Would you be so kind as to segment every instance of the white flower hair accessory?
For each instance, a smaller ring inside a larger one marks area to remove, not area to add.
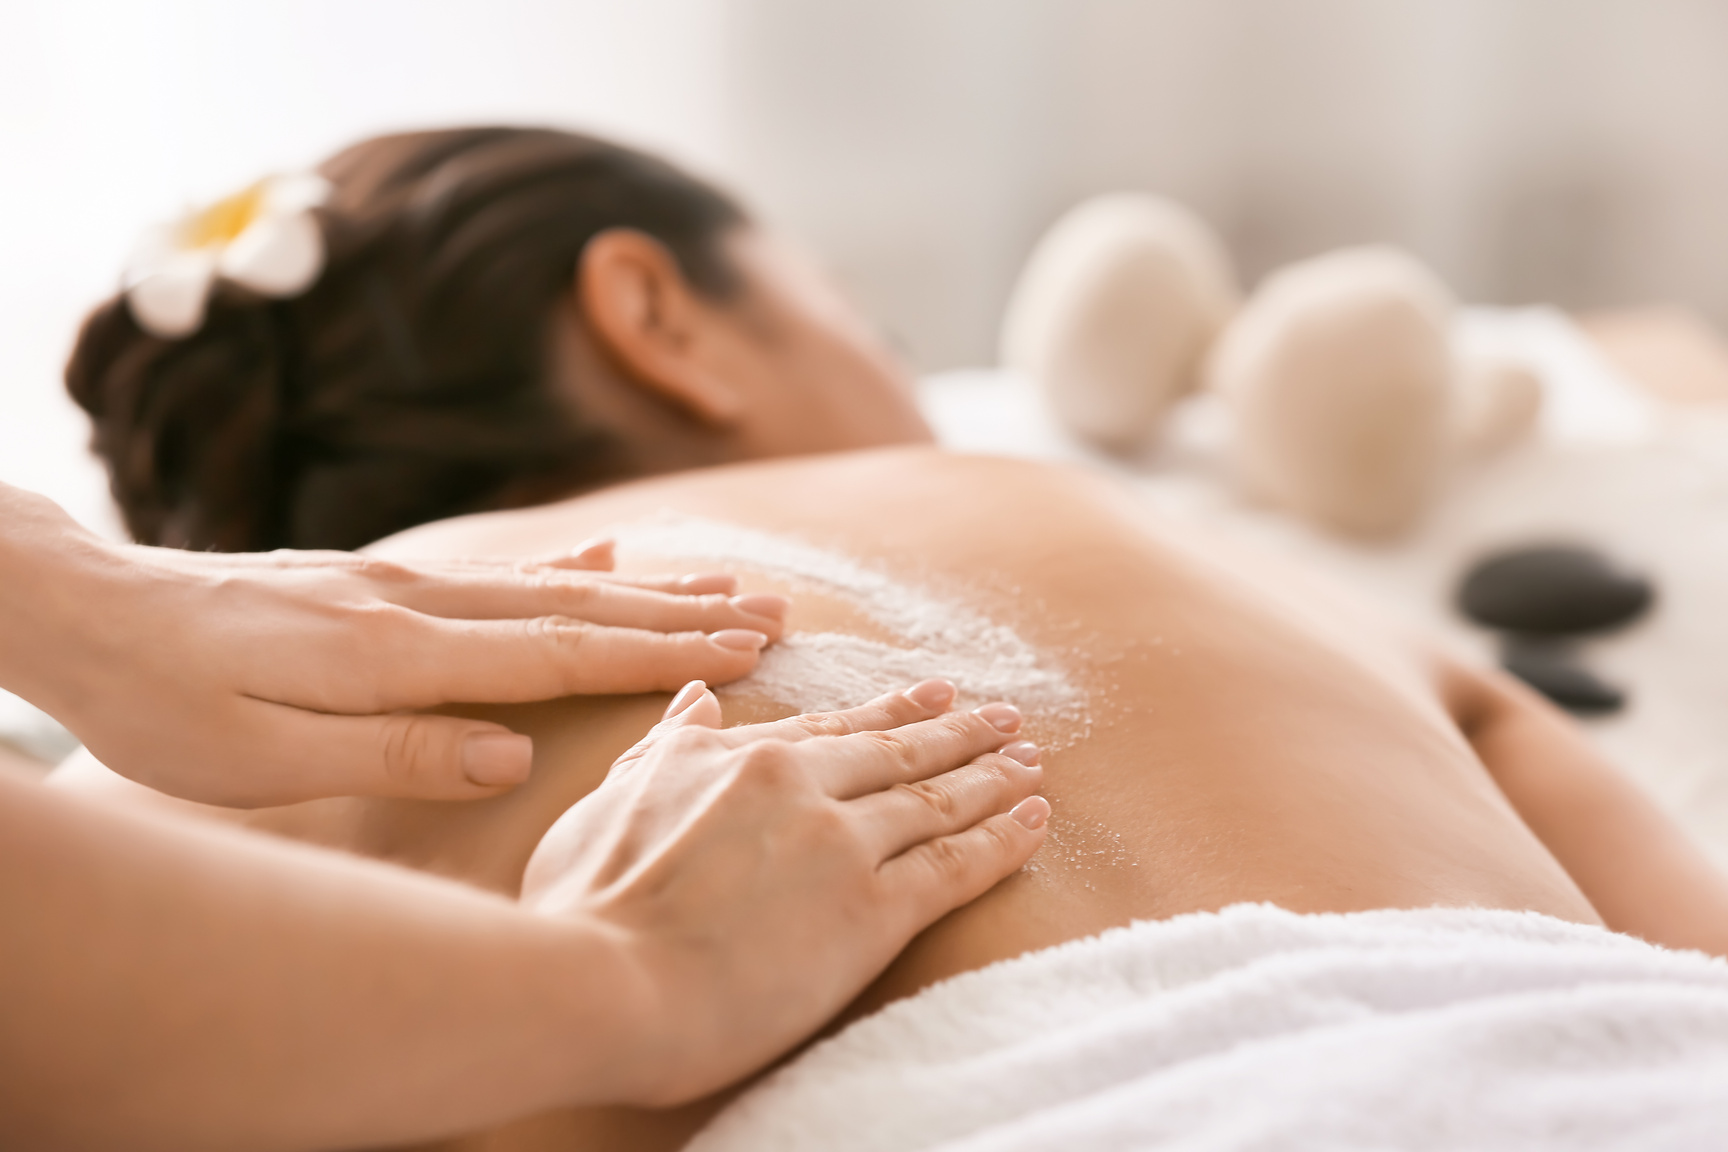
[[[328,181],[313,173],[270,176],[238,193],[145,233],[128,264],[122,287],[130,310],[140,327],[163,339],[178,339],[196,332],[204,321],[210,293],[219,278],[271,298],[287,299],[306,291],[322,272],[326,254],[322,232],[312,210],[326,201],[332,189]]]

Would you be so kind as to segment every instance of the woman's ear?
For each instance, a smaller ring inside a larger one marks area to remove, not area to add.
[[[600,232],[587,243],[577,264],[577,302],[602,351],[619,366],[627,380],[663,399],[705,425],[722,428],[735,424],[745,412],[745,398],[724,375],[714,354],[717,349],[715,326],[724,321],[688,282],[672,253],[655,238],[634,229],[616,228]]]

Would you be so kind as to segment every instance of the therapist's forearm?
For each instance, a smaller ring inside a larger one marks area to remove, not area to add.
[[[9,920],[0,938],[0,976],[8,997],[0,1038],[0,1146],[37,1148],[105,1146],[150,1149],[338,1147],[400,1142],[460,1132],[554,1105],[615,1100],[627,1078],[639,1075],[631,1060],[631,1035],[645,1000],[616,951],[597,929],[537,917],[506,901],[433,879],[233,831],[97,807],[52,792],[14,774],[0,773],[0,902]]]

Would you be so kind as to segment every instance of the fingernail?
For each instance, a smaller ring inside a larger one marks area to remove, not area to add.
[[[737,586],[737,577],[729,574],[711,573],[686,575],[679,579],[676,586],[681,593],[692,595],[719,594],[731,594]]]
[[[669,703],[661,720],[668,720],[686,710],[698,700],[706,690],[706,683],[701,680],[693,680],[682,687]]]
[[[598,558],[601,553],[609,554],[614,550],[616,542],[610,538],[594,538],[583,542],[570,551],[570,555],[575,558],[590,559]]]
[[[1007,703],[997,702],[985,705],[975,710],[977,714],[983,718],[999,731],[1008,734],[1018,731],[1022,724],[1022,715],[1018,709]]]
[[[1038,746],[1030,742],[1020,741],[1008,745],[1000,750],[1001,754],[1009,757],[1026,766],[1036,766],[1040,763],[1041,752]]]
[[[946,709],[953,701],[958,693],[955,685],[945,679],[931,679],[919,683],[906,691],[905,696],[924,709],[933,711]]]
[[[767,644],[769,638],[764,633],[746,629],[724,629],[710,634],[709,639],[718,646],[732,650],[759,650]]]
[[[752,593],[732,597],[730,601],[732,606],[747,614],[773,619],[777,621],[783,620],[790,606],[789,598],[781,595],[768,593]]]
[[[1042,796],[1031,796],[1022,801],[1010,811],[1010,816],[1029,830],[1036,830],[1044,826],[1051,812],[1050,804]]]
[[[486,786],[516,783],[526,779],[531,772],[533,744],[529,737],[509,732],[481,732],[471,734],[464,739],[461,752],[461,764],[464,775],[473,783]]]

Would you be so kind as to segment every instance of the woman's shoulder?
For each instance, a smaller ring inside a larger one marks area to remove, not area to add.
[[[687,515],[733,518],[743,510],[807,522],[900,510],[899,515],[934,515],[953,503],[1007,505],[1035,494],[1055,495],[1104,481],[1081,468],[993,456],[952,453],[926,444],[741,462],[639,478],[534,507],[469,514],[416,527],[369,545],[367,552],[396,559],[531,555],[574,546],[587,536],[671,510]]]

